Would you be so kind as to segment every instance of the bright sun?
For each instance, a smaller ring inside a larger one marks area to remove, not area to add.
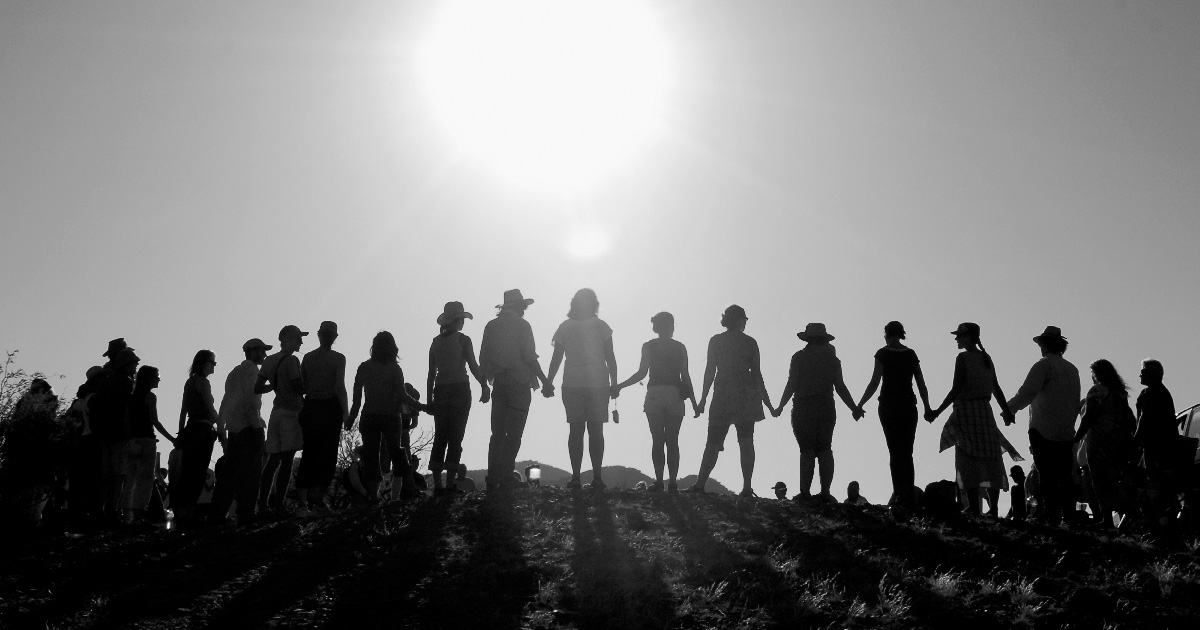
[[[435,113],[463,150],[507,178],[535,187],[558,188],[580,186],[621,165],[649,139],[661,119],[669,75],[664,44],[644,6],[623,0],[588,2],[565,0],[486,0],[451,3],[439,14],[421,56],[421,70]]]

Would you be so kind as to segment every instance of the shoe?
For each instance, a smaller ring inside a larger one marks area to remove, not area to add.
[[[676,493],[676,494],[680,491],[676,482],[669,482],[667,486],[667,492],[672,493]]]
[[[573,490],[577,490],[582,489],[582,485],[581,481],[577,478],[573,478],[564,486],[568,489]]]
[[[604,491],[607,487],[606,483],[601,479],[594,479],[591,485],[591,489],[595,491]]]
[[[646,491],[653,492],[662,492],[664,488],[664,483],[660,480],[655,482],[648,487]]]
[[[758,495],[751,489],[747,488],[742,490],[738,495],[739,497],[746,498],[757,498]]]
[[[809,502],[813,499],[813,495],[808,492],[802,492],[793,496],[791,500],[796,503]]]
[[[696,494],[703,495],[707,493],[703,485],[697,483],[686,489],[687,493],[692,494]]]
[[[827,492],[823,492],[817,495],[818,500],[826,504],[831,505],[835,505],[839,502],[829,493]]]

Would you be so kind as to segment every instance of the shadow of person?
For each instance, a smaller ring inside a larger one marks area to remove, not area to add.
[[[668,626],[674,615],[674,599],[663,577],[661,565],[652,558],[641,558],[623,536],[618,525],[617,510],[630,510],[618,499],[600,494],[592,496],[578,494],[572,497],[572,515],[574,546],[571,562],[573,577],[563,590],[562,605],[577,617],[574,621],[582,628],[660,628]],[[625,515],[632,522],[641,518],[632,514]]]

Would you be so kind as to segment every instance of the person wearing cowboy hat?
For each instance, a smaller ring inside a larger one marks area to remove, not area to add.
[[[469,372],[479,382],[482,392],[480,402],[487,403],[491,396],[491,390],[478,364],[471,338],[461,332],[467,319],[473,319],[472,313],[466,312],[462,302],[452,301],[444,305],[443,313],[436,319],[441,331],[430,344],[426,397],[434,417],[435,433],[429,465],[433,478],[435,495],[457,492],[455,476],[461,459],[462,443],[472,403]],[[444,470],[447,476],[444,485],[441,476]]]
[[[489,445],[487,487],[492,491],[512,489],[511,475],[520,447],[532,397],[531,392],[540,382],[545,398],[554,396],[554,387],[546,377],[538,361],[532,328],[524,318],[525,311],[534,301],[523,297],[519,288],[505,291],[502,305],[498,305],[498,315],[485,326],[481,343],[479,361],[482,374],[492,387],[491,436]]]
[[[789,370],[789,377],[778,407],[772,407],[773,417],[779,417],[788,400],[792,399],[792,428],[800,449],[800,490],[797,499],[809,498],[816,463],[820,462],[820,498],[829,503],[836,503],[830,492],[834,470],[834,459],[832,451],[832,437],[836,421],[835,392],[850,410],[855,422],[863,416],[862,410],[855,405],[843,380],[841,364],[835,349],[830,343],[835,337],[827,332],[824,323],[810,323],[797,336],[808,345],[792,355]]]
[[[1002,455],[1007,452],[1015,461],[1024,461],[997,426],[989,400],[994,396],[999,404],[1006,424],[1012,424],[1013,417],[997,379],[994,364],[981,343],[979,325],[964,321],[952,333],[961,352],[956,359],[952,386],[941,406],[926,414],[926,420],[932,422],[947,408],[953,405],[953,411],[943,428],[940,441],[940,451],[955,447],[955,467],[959,489],[966,492],[968,498],[967,513],[980,515],[980,491],[985,490],[989,505],[988,515],[997,518],[999,491],[1010,486]]]
[[[787,485],[782,481],[778,481],[772,488],[776,495],[777,499],[784,500],[788,500],[787,493]]]
[[[1013,413],[1030,408],[1028,431],[1031,455],[1041,478],[1038,500],[1040,515],[1048,524],[1057,524],[1061,519],[1073,517],[1074,511],[1074,481],[1072,473],[1073,453],[1072,446],[1081,395],[1081,383],[1078,369],[1063,357],[1069,343],[1057,326],[1046,326],[1043,333],[1031,339],[1039,346],[1041,358],[1033,364],[1018,391],[1007,403]]]
[[[756,455],[753,441],[755,424],[764,419],[763,406],[772,407],[761,372],[761,355],[756,340],[744,333],[748,320],[746,312],[741,306],[735,304],[728,306],[722,314],[720,322],[726,331],[713,336],[709,341],[701,400],[696,409],[696,417],[704,412],[710,391],[715,386],[714,400],[709,413],[708,434],[697,480],[688,492],[702,494],[731,426],[736,428],[740,454],[743,483],[740,497],[753,497],[752,480]]]

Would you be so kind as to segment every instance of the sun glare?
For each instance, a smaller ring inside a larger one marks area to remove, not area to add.
[[[664,44],[644,6],[627,1],[581,2],[566,0],[489,1],[451,2],[437,17],[421,54],[421,70],[434,112],[462,150],[508,179],[539,187],[561,188],[586,184],[628,160],[652,135],[662,115],[669,75]]]

